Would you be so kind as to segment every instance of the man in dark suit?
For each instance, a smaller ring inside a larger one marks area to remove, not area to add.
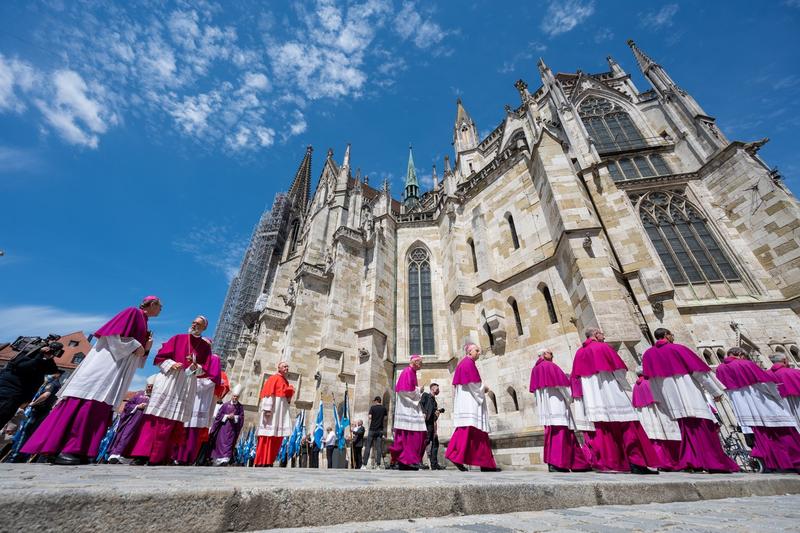
[[[364,442],[365,430],[362,420],[357,420],[355,427],[351,429],[352,435],[352,447],[354,459],[354,466],[356,469],[360,469],[362,465],[362,451]]]
[[[431,383],[429,387],[429,392],[423,392],[420,402],[425,418],[427,433],[427,441],[430,445],[429,458],[431,470],[443,470],[445,467],[438,464],[438,450],[439,446],[437,417],[445,410],[438,408],[436,397],[439,393],[439,386],[435,383]]]

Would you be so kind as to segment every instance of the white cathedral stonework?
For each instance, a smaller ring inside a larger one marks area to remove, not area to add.
[[[340,402],[349,390],[353,419],[364,419],[374,396],[381,396],[392,413],[393,384],[413,353],[424,356],[419,384],[440,383],[440,439],[447,442],[452,430],[452,373],[466,341],[478,342],[484,354],[477,364],[490,393],[491,437],[499,463],[523,467],[538,462],[542,431],[528,385],[537,350],[548,346],[567,373],[586,327],[599,326],[633,371],[657,327],[666,327],[715,366],[729,346],[742,345],[764,366],[772,352],[786,352],[791,362],[800,362],[800,204],[756,153],[764,142],[729,141],[696,101],[672,80],[664,68],[628,42],[651,89],[641,93],[617,63],[608,57],[609,72],[554,75],[543,62],[538,63],[543,85],[531,94],[522,79],[515,84],[522,104],[514,110],[508,105],[499,125],[483,140],[461,101],[457,101],[453,166],[446,157],[443,174],[432,190],[420,193],[411,159],[402,203],[392,199],[386,183],[373,189],[352,167],[349,145],[340,164],[329,150],[315,191],[311,194],[311,148],[306,153],[287,197],[287,211],[277,232],[256,309],[249,313],[236,350],[225,355],[230,382],[244,384],[243,404],[254,415],[261,385],[280,360],[288,360],[296,393],[292,409],[308,409],[307,420],[313,420],[321,398],[326,402],[326,424],[332,420],[330,398]]]

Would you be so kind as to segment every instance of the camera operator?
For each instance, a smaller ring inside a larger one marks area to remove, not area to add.
[[[427,440],[430,445],[429,458],[431,470],[443,470],[445,467],[438,464],[438,450],[439,446],[438,431],[438,416],[446,410],[443,408],[438,408],[436,397],[439,393],[439,385],[432,382],[429,386],[429,392],[424,392],[421,397],[420,404],[424,413],[427,431]]]
[[[0,372],[0,427],[4,426],[14,415],[21,405],[30,402],[43,383],[46,376],[60,373],[53,359],[63,353],[63,345],[52,340],[58,336],[51,336],[46,339],[36,338],[26,344],[14,358],[8,362]]]

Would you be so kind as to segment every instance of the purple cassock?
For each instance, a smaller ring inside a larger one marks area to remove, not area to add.
[[[678,422],[681,438],[677,457],[661,445],[674,446],[666,441],[653,443],[663,457],[675,458],[664,465],[675,470],[705,470],[711,472],[735,472],[739,470],[735,462],[726,455],[720,442],[715,418],[708,406],[704,391],[715,398],[722,396],[723,391],[710,376],[711,369],[699,356],[686,346],[660,338],[652,347],[645,351],[642,359],[643,375],[647,378],[644,382],[648,389],[650,402],[657,402],[672,419]],[[634,389],[634,401],[637,401],[637,391]]]
[[[592,467],[587,460],[590,452],[581,447],[574,432],[574,422],[570,411],[568,391],[570,386],[570,381],[560,367],[552,361],[539,357],[531,371],[529,391],[534,394],[539,412],[540,422],[545,428],[543,458],[544,462],[556,468],[577,471],[586,471]]]
[[[595,431],[589,440],[595,468],[604,471],[627,471],[637,468],[661,466],[660,459],[652,446],[622,385],[627,367],[615,350],[604,342],[588,337],[575,354],[571,375],[573,398],[582,398],[588,420],[594,423]]]
[[[209,439],[215,444],[211,456],[212,459],[232,459],[234,452],[234,448],[244,423],[244,409],[240,402],[227,401],[219,409],[210,431],[210,435]],[[239,418],[222,421],[226,415],[233,415]]]
[[[113,409],[123,401],[121,397],[128,388],[141,358],[130,353],[111,353],[111,345],[99,340],[59,393],[61,400],[40,425],[21,450],[25,454],[69,454],[84,457],[93,457],[97,455],[103,437],[111,421]],[[131,307],[122,311],[95,332],[94,336],[101,340],[105,337],[133,338],[144,347],[148,339],[147,316],[141,309]]]
[[[775,373],[765,371],[752,361],[728,356],[716,369],[717,378],[728,388],[728,394],[733,404],[735,414],[740,425],[751,427],[755,437],[755,445],[751,451],[751,456],[761,459],[768,469],[800,471],[800,435],[797,428],[797,421],[791,413],[787,402],[779,393],[779,380]]]
[[[122,413],[115,437],[110,448],[110,455],[114,455],[127,456],[129,453],[142,425],[144,417],[144,409],[136,407],[148,404],[149,398],[144,391],[139,391],[127,401]]]

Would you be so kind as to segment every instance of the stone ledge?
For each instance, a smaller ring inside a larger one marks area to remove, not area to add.
[[[626,505],[800,493],[800,476],[740,474],[732,475],[669,474],[641,477],[622,474],[552,474],[536,472],[464,473],[450,470],[439,472],[356,471],[334,470],[100,466],[66,467],[0,464],[0,524],[14,524],[14,531],[241,531],[285,527],[320,526],[357,521],[393,520],[468,514],[493,514],[598,505]]]

